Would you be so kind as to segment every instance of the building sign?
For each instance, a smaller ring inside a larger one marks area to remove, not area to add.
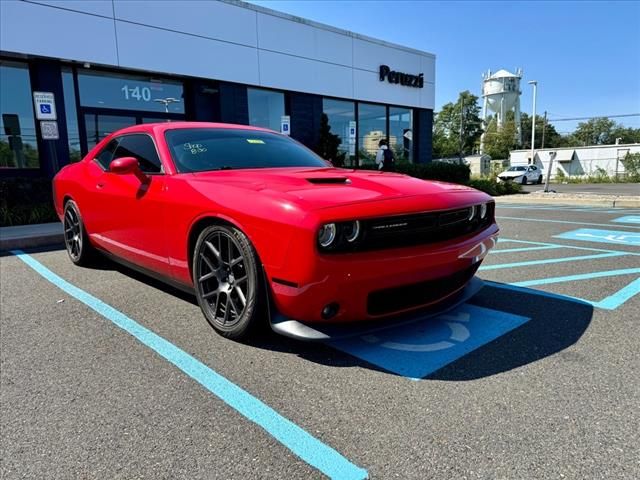
[[[59,138],[58,126],[57,121],[41,121],[40,124],[41,135],[43,140],[58,140]]]
[[[424,74],[422,73],[415,75],[405,73],[392,70],[386,65],[380,65],[379,74],[379,81],[385,81],[385,78],[389,83],[398,84],[415,88],[424,88]]]
[[[36,114],[36,118],[39,120],[57,120],[54,94],[50,92],[33,92],[34,103]]]
[[[290,135],[290,116],[286,115],[282,115],[284,116],[281,116],[281,133],[285,135]]]
[[[112,108],[113,109],[130,110],[184,114],[183,87],[182,83],[171,80],[122,74],[115,74],[103,72],[85,70],[78,72],[80,102],[83,107]]]

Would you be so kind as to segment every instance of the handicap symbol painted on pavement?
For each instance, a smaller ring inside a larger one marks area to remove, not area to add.
[[[625,216],[617,218],[611,221],[618,223],[639,224],[640,226],[640,216],[639,216],[627,215],[629,216]]]
[[[583,228],[554,236],[558,238],[577,240],[633,246],[640,246],[640,232],[616,231]]]
[[[363,336],[330,342],[331,346],[391,372],[415,379],[423,378],[450,363],[527,322],[529,318],[468,304],[463,304],[447,314]]]

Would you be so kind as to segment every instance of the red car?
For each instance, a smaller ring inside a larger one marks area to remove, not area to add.
[[[298,142],[269,130],[236,125],[184,122],[138,125],[115,132],[100,142],[82,161],[63,168],[54,179],[55,208],[64,226],[67,254],[76,265],[87,264],[98,250],[118,261],[190,292],[194,292],[208,322],[223,336],[241,339],[265,319],[269,319],[273,329],[289,336],[308,339],[329,338],[327,327],[365,321],[384,326],[411,312],[437,311],[459,301],[486,253],[495,243],[498,231],[494,218],[494,203],[488,195],[467,187],[418,179],[395,173],[335,168]]]

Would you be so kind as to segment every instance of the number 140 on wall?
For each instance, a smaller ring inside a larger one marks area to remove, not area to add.
[[[144,87],[140,88],[139,86],[129,88],[129,86],[125,84],[121,89],[123,93],[126,100],[134,99],[138,101],[142,100],[148,102],[151,100],[151,92],[149,87]]]

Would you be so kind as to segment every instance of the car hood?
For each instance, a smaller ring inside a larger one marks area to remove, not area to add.
[[[505,171],[501,173],[498,176],[502,178],[513,178],[521,176],[527,173],[525,172],[527,171]]]
[[[221,183],[226,188],[243,189],[286,198],[297,203],[303,203],[308,208],[327,208],[342,205],[385,200],[415,196],[433,195],[476,191],[465,186],[433,181],[426,181],[400,174],[385,172],[331,168],[297,168],[244,169],[194,173],[191,184],[199,190]]]

